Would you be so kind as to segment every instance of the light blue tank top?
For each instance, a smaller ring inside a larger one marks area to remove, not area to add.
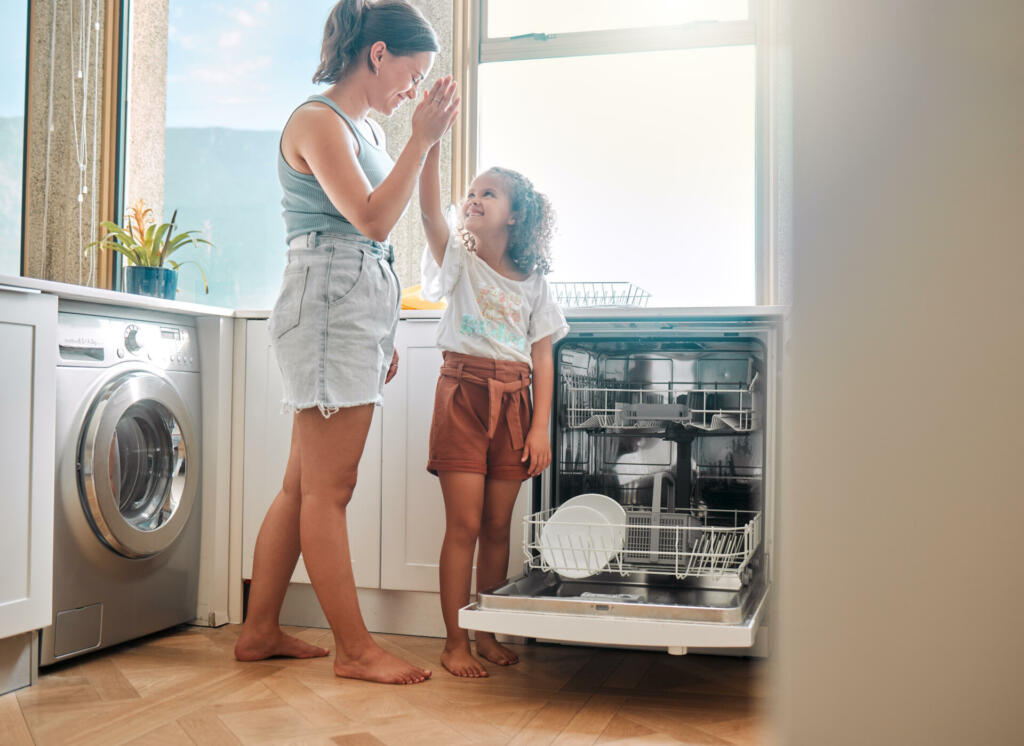
[[[282,204],[286,230],[286,240],[312,232],[350,234],[361,235],[357,229],[335,208],[314,176],[297,171],[286,162],[279,141],[278,164],[278,173],[283,192]],[[349,117],[329,98],[319,95],[312,95],[301,106],[314,101],[328,105],[347,123],[359,142],[358,162],[373,188],[377,187],[391,171],[394,163],[384,148],[366,138]]]

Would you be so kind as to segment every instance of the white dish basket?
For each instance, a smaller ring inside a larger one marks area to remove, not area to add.
[[[524,520],[525,561],[529,568],[557,572],[565,577],[580,578],[591,576],[600,570],[625,576],[635,572],[673,576],[678,579],[702,577],[716,579],[734,577],[742,579],[762,540],[762,513],[758,511],[728,510],[664,510],[657,512],[647,508],[627,508],[625,522],[613,528],[624,531],[625,540],[617,549],[606,518],[594,512],[591,520],[573,520],[572,533],[544,535],[545,527],[556,511],[543,511],[526,516]]]

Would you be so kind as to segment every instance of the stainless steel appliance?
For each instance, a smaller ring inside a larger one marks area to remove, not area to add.
[[[45,665],[193,620],[196,614],[200,542],[199,489],[200,379],[195,326],[189,319],[134,311],[130,319],[111,308],[76,306],[76,312],[61,311],[58,319],[57,422],[57,469],[54,522],[53,623],[42,631],[40,662]]]
[[[783,315],[774,308],[670,312],[666,309],[577,311],[570,316],[571,334],[557,345],[552,434],[553,467],[536,482],[533,511],[523,523],[524,574],[495,589],[487,589],[459,613],[462,627],[530,638],[590,644],[659,647],[679,655],[691,648],[752,648],[762,625],[771,588],[776,487],[778,397]],[[559,506],[581,493],[599,493],[613,498],[625,508],[626,521],[610,530],[602,521],[580,521],[569,538],[561,525],[555,548],[545,526]]]

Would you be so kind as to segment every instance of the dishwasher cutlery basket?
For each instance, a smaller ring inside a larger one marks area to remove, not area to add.
[[[626,523],[620,527],[625,533],[625,542],[621,550],[608,561],[608,548],[601,543],[608,530],[608,522],[581,523],[576,526],[575,536],[559,537],[564,543],[560,557],[562,563],[575,560],[579,566],[566,568],[576,577],[585,577],[598,571],[615,572],[623,576],[636,572],[685,578],[738,578],[745,582],[746,570],[761,542],[762,530],[762,513],[758,511],[730,510],[691,510],[654,511],[649,508],[626,508]],[[543,558],[542,538],[545,525],[555,511],[548,510],[528,515],[524,520],[524,542],[526,563],[529,568],[550,571],[554,570]]]

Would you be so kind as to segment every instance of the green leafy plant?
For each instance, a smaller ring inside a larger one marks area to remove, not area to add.
[[[125,227],[110,221],[104,221],[100,224],[109,232],[102,239],[87,244],[87,249],[95,247],[116,252],[122,255],[129,265],[152,267],[168,266],[175,270],[187,264],[195,264],[203,279],[205,292],[209,293],[208,281],[201,265],[195,261],[177,262],[168,258],[181,247],[188,244],[198,248],[199,244],[214,245],[209,241],[196,235],[202,231],[194,230],[176,232],[176,209],[169,222],[157,224],[150,208],[140,199],[126,212]]]

